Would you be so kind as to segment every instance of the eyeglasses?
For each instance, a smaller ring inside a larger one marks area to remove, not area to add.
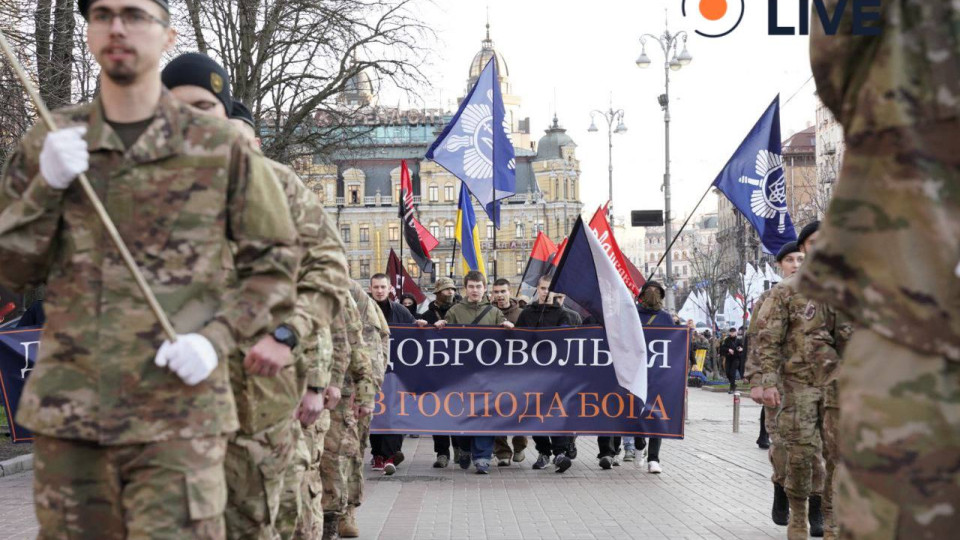
[[[151,24],[155,23],[165,27],[169,27],[169,22],[165,21],[137,8],[126,8],[119,12],[114,12],[103,8],[93,10],[89,16],[89,25],[91,29],[100,30],[107,30],[113,26],[114,19],[119,17],[122,22],[125,29],[132,32],[141,31]]]

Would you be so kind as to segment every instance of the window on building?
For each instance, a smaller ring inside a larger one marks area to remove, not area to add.
[[[389,239],[391,242],[395,242],[399,241],[399,226],[393,225],[389,227]]]
[[[416,278],[419,276],[419,268],[413,259],[408,259],[407,266],[407,271],[411,278]]]
[[[565,199],[569,199],[569,182],[565,180],[564,185],[564,197]]]
[[[360,190],[359,186],[349,186],[348,190],[349,196],[349,200],[350,204],[360,204]]]
[[[394,188],[394,200],[396,204],[400,205],[401,199],[401,185],[399,182],[395,184]]]
[[[560,194],[559,185],[559,179],[555,179],[554,182],[554,192],[553,192],[555,200],[559,200],[559,192]]]
[[[487,233],[486,237],[487,239],[491,239],[493,238],[493,234],[494,228],[493,223],[488,221],[486,225],[486,233]]]
[[[431,222],[429,226],[429,230],[431,235],[432,235],[436,238],[440,238],[440,227],[438,223],[436,222]]]
[[[516,254],[516,270],[515,275],[519,275],[524,272],[527,260],[523,254]]]
[[[340,230],[341,238],[343,242],[349,244],[351,241],[351,230],[349,226],[343,226]]]
[[[444,198],[446,202],[454,202],[454,186],[451,184],[446,184],[444,187]]]
[[[687,266],[683,266],[682,269],[682,274],[683,276],[687,276],[688,272],[688,268]]]
[[[447,222],[444,227],[444,238],[449,239],[453,239],[455,236],[455,224],[452,222]]]
[[[521,240],[524,236],[524,225],[521,221],[516,224],[516,238]]]
[[[360,226],[359,231],[359,243],[367,243],[370,241],[369,234],[369,226]]]
[[[360,266],[359,273],[360,271],[360,278],[370,278],[370,259],[361,259],[359,266]]]
[[[438,186],[434,184],[429,186],[428,192],[429,198],[429,202],[438,202]]]

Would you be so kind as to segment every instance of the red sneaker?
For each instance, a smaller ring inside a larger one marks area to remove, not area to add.
[[[385,466],[385,459],[381,456],[374,456],[372,466],[372,470],[377,471],[383,471]]]
[[[388,476],[395,473],[397,469],[393,457],[386,459],[384,466],[383,465],[384,474]]]

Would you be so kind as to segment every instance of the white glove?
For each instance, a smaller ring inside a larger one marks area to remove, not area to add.
[[[86,126],[77,126],[47,133],[39,158],[40,171],[49,186],[59,190],[66,189],[77,176],[87,170],[89,166],[89,155],[86,142],[83,138],[87,130]]]
[[[177,340],[172,343],[167,339],[160,347],[155,358],[155,364],[159,367],[168,367],[173,371],[189,386],[194,386],[207,378],[217,366],[218,362],[217,354],[213,346],[207,338],[199,334],[187,334],[178,336]]]

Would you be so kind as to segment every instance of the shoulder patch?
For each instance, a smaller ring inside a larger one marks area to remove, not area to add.
[[[806,306],[804,313],[804,318],[807,320],[812,320],[816,314],[817,309],[815,301],[809,301]]]

